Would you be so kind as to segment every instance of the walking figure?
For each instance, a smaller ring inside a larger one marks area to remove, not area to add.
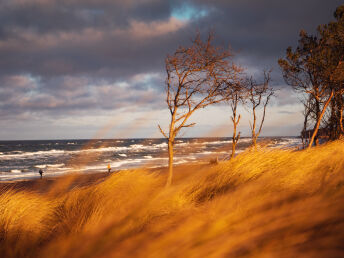
[[[43,170],[41,169],[39,169],[39,173],[42,180]]]
[[[110,163],[108,163],[107,167],[108,169],[109,174],[111,172],[111,168]]]

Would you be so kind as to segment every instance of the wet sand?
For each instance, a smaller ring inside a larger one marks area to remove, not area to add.
[[[67,175],[52,177],[44,177],[44,175],[42,179],[30,179],[18,181],[4,181],[0,182],[0,192],[2,192],[10,189],[17,190],[26,190],[44,193],[49,191],[55,186],[68,181],[70,185],[67,190],[77,187],[81,187],[96,184],[104,180],[115,172],[110,173],[106,172],[96,173],[84,174],[78,173]]]

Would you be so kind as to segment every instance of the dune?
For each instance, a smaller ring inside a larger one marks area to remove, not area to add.
[[[0,197],[0,252],[5,257],[271,257],[344,257],[344,141],[337,141],[307,150],[297,151],[261,148],[256,151],[245,151],[232,160],[210,165],[186,165],[176,167],[173,183],[171,187],[165,189],[166,172],[163,168],[152,170],[142,169],[121,171],[113,174],[84,179],[79,176],[67,176],[47,182],[43,180],[35,183],[22,183],[22,187],[2,187]]]

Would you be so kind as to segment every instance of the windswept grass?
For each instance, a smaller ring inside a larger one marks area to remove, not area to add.
[[[287,151],[262,149],[257,152],[247,152],[237,156],[234,160],[210,166],[181,166],[176,169],[175,180],[170,188],[164,188],[166,177],[164,171],[149,171],[143,170],[121,171],[96,184],[66,190],[65,184],[58,180],[55,186],[45,193],[10,190],[0,194],[0,253],[6,257],[24,256],[29,257],[339,257],[344,255],[344,141],[338,141],[306,151]],[[63,192],[55,190],[61,189],[61,184],[64,184]]]

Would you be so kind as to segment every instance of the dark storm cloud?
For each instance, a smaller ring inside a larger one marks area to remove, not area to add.
[[[0,7],[0,69],[0,73],[28,73],[41,76],[51,76],[84,73],[92,75],[109,76],[115,77],[128,75],[138,71],[144,72],[156,69],[161,64],[167,49],[160,46],[171,46],[177,43],[174,33],[176,30],[161,32],[164,37],[159,37],[159,30],[155,35],[137,36],[138,32],[144,33],[148,29],[154,30],[159,29],[158,23],[166,23],[168,28],[171,8],[167,1],[138,1],[138,5],[133,1],[40,1],[36,0],[26,1],[4,1]]]
[[[228,1],[222,0],[207,1],[203,0],[192,0],[196,4],[200,4],[206,7],[216,7],[213,11],[212,15],[205,18],[200,21],[200,26],[205,28],[209,24],[216,28],[217,34],[221,37],[224,42],[229,42],[239,55],[246,59],[246,63],[251,66],[267,65],[276,67],[276,63],[278,58],[283,56],[287,47],[296,45],[299,33],[301,29],[311,32],[315,32],[316,27],[320,24],[328,23],[333,17],[333,13],[336,7],[342,3],[342,1],[336,0],[331,0],[327,1],[319,0],[312,1],[306,0],[280,1],[272,0],[261,0],[257,1],[241,0],[232,0]]]
[[[47,77],[87,74],[89,76],[104,78],[122,79],[137,73],[157,71],[163,66],[164,58],[167,52],[179,44],[181,35],[186,36],[187,32],[182,32],[182,22],[169,18],[174,6],[167,1],[146,0],[142,1],[42,1],[37,0],[25,1],[15,0],[0,2],[0,75],[29,73],[34,76]]]
[[[237,59],[251,72],[273,67],[275,83],[281,85],[283,81],[276,65],[277,58],[282,56],[287,46],[296,45],[299,29],[314,30],[318,24],[325,23],[332,19],[333,12],[341,1],[307,1],[303,0],[285,1],[261,0],[257,1],[239,0],[222,1],[218,0],[208,1],[200,0],[178,1],[154,0],[129,0],[123,1],[99,0],[4,0],[0,2],[0,98],[1,116],[10,117],[29,112],[43,112],[55,115],[78,110],[105,109],[118,109],[127,106],[161,107],[163,102],[164,58],[181,44],[187,44],[197,29],[204,33],[212,29],[216,30],[217,42],[223,44],[230,43],[237,54]],[[281,103],[288,103],[285,97]]]
[[[319,0],[312,1],[306,0],[280,1],[272,0],[261,0],[257,1],[245,0],[215,0],[211,1],[201,0],[191,0],[196,5],[200,5],[205,9],[211,9],[210,15],[205,17],[196,23],[205,32],[210,23],[215,30],[220,42],[224,43],[229,42],[236,54],[237,61],[246,68],[248,72],[260,78],[263,69],[267,70],[272,69],[272,83],[277,89],[281,89],[277,94],[274,103],[278,105],[296,104],[300,103],[299,99],[294,95],[291,88],[285,85],[280,69],[277,63],[278,58],[283,57],[288,46],[296,47],[300,30],[304,29],[310,33],[315,33],[318,25],[327,23],[333,19],[333,13],[336,7],[343,3],[338,0],[331,0],[327,1]]]
[[[80,29],[86,27],[104,27],[119,26],[124,27],[128,25],[128,19],[144,20],[144,21],[164,19],[170,15],[170,4],[166,1],[156,1],[152,0],[140,1],[113,1],[101,0],[97,1],[83,0],[64,0],[60,1],[56,0],[43,1],[39,0],[7,0],[0,2],[0,20],[3,26],[9,28],[22,27],[34,29],[41,32],[64,31],[71,31]]]
[[[121,75],[130,75],[138,71],[145,72],[160,69],[166,53],[190,37],[189,32],[198,28],[205,31],[213,27],[224,44],[229,42],[238,53],[245,59],[247,64],[254,66],[257,61],[261,64],[267,61],[268,65],[284,53],[285,48],[289,45],[295,45],[299,29],[314,30],[317,24],[329,21],[335,8],[341,2],[336,0],[328,1],[283,1],[263,0],[257,1],[239,0],[223,1],[219,0],[211,1],[197,0],[183,1],[184,5],[188,4],[208,11],[208,15],[199,19],[191,20],[188,25],[170,32],[142,37],[137,36],[134,27],[139,27],[140,22],[148,25],[140,30],[147,30],[150,23],[167,23],[172,12],[182,2],[176,1],[148,0],[139,1],[81,0],[64,1],[50,0],[7,0],[0,3],[0,73],[29,73],[41,76],[49,76],[84,73],[103,76],[107,73],[114,77]]]

